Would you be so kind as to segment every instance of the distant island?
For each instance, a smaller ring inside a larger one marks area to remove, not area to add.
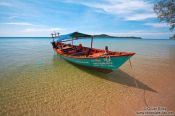
[[[123,37],[115,36],[111,36],[106,34],[101,34],[97,35],[94,35],[95,38],[120,38],[133,39],[143,39],[140,37],[131,36]]]

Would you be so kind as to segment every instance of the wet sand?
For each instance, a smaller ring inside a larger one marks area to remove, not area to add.
[[[145,107],[156,107],[161,106],[166,107],[168,111],[175,111],[175,84],[174,86],[175,78],[175,64],[174,59],[169,60],[156,58],[151,58],[137,55],[132,58],[132,68],[130,67],[129,62],[126,62],[120,69],[109,74],[105,74],[70,64],[67,62],[54,56],[53,62],[51,64],[29,65],[24,65],[17,69],[14,69],[10,71],[4,72],[0,74],[0,115],[47,115],[65,116],[69,115],[78,116],[78,115],[82,116],[132,116],[136,115],[136,112],[144,110]]]

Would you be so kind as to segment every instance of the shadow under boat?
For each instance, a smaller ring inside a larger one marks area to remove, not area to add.
[[[158,92],[147,85],[136,79],[125,72],[119,69],[110,73],[103,73],[98,71],[100,70],[93,69],[92,71],[92,68],[87,67],[79,65],[69,62],[67,63],[69,63],[77,68],[79,68],[79,69],[88,73],[95,76],[109,81],[117,83],[131,87],[137,88],[140,89],[147,90],[153,92],[158,93]]]

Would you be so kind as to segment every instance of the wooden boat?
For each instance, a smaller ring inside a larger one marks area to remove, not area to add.
[[[55,38],[53,33],[52,35],[53,39],[53,40],[52,44],[55,51],[57,53],[64,59],[72,63],[73,63],[95,69],[103,72],[107,72],[107,73],[117,69],[135,54],[136,53],[122,52],[117,52],[109,51],[107,45],[106,48],[104,50],[93,48],[92,49],[93,40],[93,36],[77,32],[76,32],[65,35],[62,35],[57,37],[55,33]],[[81,46],[81,43],[79,46],[73,45],[73,40],[79,39],[83,39],[81,38],[91,38],[91,46],[90,48]],[[67,41],[72,41],[72,44],[66,44]],[[78,47],[81,47],[81,50],[78,50]],[[56,41],[54,40],[57,39]]]

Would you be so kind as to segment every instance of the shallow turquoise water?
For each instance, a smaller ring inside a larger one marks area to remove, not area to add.
[[[48,64],[52,61],[54,53],[51,46],[50,41],[52,40],[45,38],[0,38],[0,66],[0,70],[2,70],[12,68],[29,64],[34,64],[38,65],[43,64]],[[124,51],[135,52],[139,56],[143,56],[153,58],[164,58],[168,60],[169,59],[174,59],[175,54],[174,50],[175,48],[175,41],[173,40],[146,40],[132,39],[134,40],[128,39],[110,39],[108,38],[104,39],[100,39],[100,38],[94,40],[94,44],[92,45],[96,48],[99,48],[104,49],[106,45],[108,46],[110,50],[117,51]],[[81,43],[85,46],[90,46],[90,41],[91,40],[88,39],[84,40],[80,40],[73,42],[76,44]]]
[[[128,65],[120,68],[126,68],[125,71],[117,71],[110,75],[106,75],[93,71],[86,70],[68,63],[62,59],[61,59],[53,52],[51,44],[50,45],[51,40],[46,38],[0,38],[0,115],[36,115],[46,113],[51,113],[56,112],[62,115],[81,115],[85,114],[89,115],[106,115],[115,110],[119,111],[128,108],[127,112],[133,113],[128,109],[132,109],[133,106],[130,107],[130,103],[133,104],[141,103],[136,98],[135,94],[129,87],[135,88],[135,83],[134,78],[125,72],[129,70]],[[157,82],[152,80],[155,76],[159,77],[165,75],[164,72],[166,69],[166,73],[170,78],[174,71],[168,68],[175,63],[175,41],[171,40],[142,40],[120,39],[108,39],[110,38],[103,39],[99,38],[94,40],[94,47],[104,49],[107,44],[110,50],[136,52],[136,54],[133,58],[136,72],[135,77],[143,77],[147,75],[148,83]],[[152,88],[137,80],[137,81],[140,86],[140,90],[145,89],[152,92]],[[80,40],[73,42],[76,44],[81,43],[85,46],[90,46],[90,40],[86,39],[87,40]],[[128,101],[126,98],[133,98],[134,98]]]

